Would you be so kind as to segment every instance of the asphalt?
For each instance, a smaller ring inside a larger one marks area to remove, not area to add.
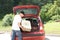
[[[46,34],[46,36],[51,36],[60,37],[60,34]]]
[[[60,35],[56,34],[46,34],[45,36],[45,40],[60,40]],[[11,40],[11,36],[9,32],[4,32],[6,33],[0,32],[0,40]]]

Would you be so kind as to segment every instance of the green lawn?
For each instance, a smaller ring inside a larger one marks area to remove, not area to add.
[[[5,31],[10,32],[11,30],[11,26],[3,27],[5,26],[0,26],[0,32],[7,32]]]
[[[11,31],[11,26],[5,26],[7,27],[1,26],[2,25],[2,21],[0,21],[0,33],[2,30],[2,32]]]
[[[44,29],[46,34],[60,34],[60,22],[51,22],[53,23],[48,23],[44,24],[45,29],[44,27]]]

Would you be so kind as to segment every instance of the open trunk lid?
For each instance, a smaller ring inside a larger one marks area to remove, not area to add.
[[[25,15],[25,17],[37,17],[39,14],[40,9],[39,6],[33,5],[22,5],[20,6],[16,6],[13,8],[13,12],[16,14],[19,14],[20,11],[24,11]]]

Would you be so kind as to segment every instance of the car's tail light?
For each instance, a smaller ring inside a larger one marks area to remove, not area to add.
[[[44,33],[44,27],[40,17],[38,17],[39,19],[39,26],[40,28],[39,29],[41,34]]]
[[[40,26],[40,30],[43,30],[43,28],[44,27]]]

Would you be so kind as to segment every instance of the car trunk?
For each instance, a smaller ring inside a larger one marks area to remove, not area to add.
[[[39,27],[40,29],[39,23],[37,18],[24,18],[22,19],[29,20],[31,24],[31,28],[32,28],[30,32],[26,31],[22,31],[21,29],[23,37],[35,36],[35,33],[36,35],[38,31],[39,33]]]
[[[22,19],[30,21],[31,25],[31,29],[32,27],[31,32],[35,32],[39,30],[39,28],[38,19],[36,18],[24,18]]]

